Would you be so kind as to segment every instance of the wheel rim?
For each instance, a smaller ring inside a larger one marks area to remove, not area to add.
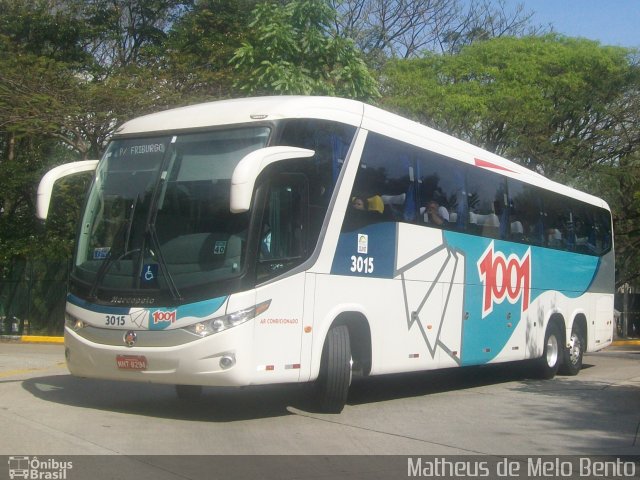
[[[581,354],[581,349],[582,349],[580,337],[575,333],[573,333],[570,340],[569,355],[570,362],[574,365],[578,364],[580,360]]]
[[[353,378],[353,364],[354,364],[353,360],[353,356],[350,357],[349,366],[349,386],[351,386]]]
[[[554,367],[557,363],[559,352],[558,343],[557,339],[555,335],[550,335],[547,340],[546,351],[546,359],[548,367]]]

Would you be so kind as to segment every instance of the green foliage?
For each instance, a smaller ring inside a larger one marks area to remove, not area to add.
[[[91,62],[91,56],[83,49],[83,39],[87,31],[86,24],[76,15],[77,11],[72,2],[65,3],[48,0],[0,0],[0,36],[4,39],[2,50],[15,55],[26,53],[47,58],[58,61],[80,64]]]
[[[573,177],[573,171],[604,161],[621,148],[615,131],[616,121],[610,114],[610,110],[626,87],[629,79],[629,52],[621,48],[599,46],[596,42],[552,36],[520,38],[500,38],[474,44],[463,49],[458,55],[430,56],[414,61],[396,61],[385,70],[386,104],[409,113],[415,117],[556,178],[563,179]],[[606,149],[593,149],[597,145],[606,145]]]
[[[234,91],[234,72],[230,62],[236,51],[245,39],[250,14],[258,0],[239,0],[231,2],[224,0],[202,0],[175,22],[158,56],[167,82],[175,92],[185,95],[193,102],[213,98],[231,97]]]
[[[88,27],[87,40],[87,48],[95,59],[100,71],[107,75],[114,69],[137,65],[151,65],[155,63],[158,52],[162,49],[167,37],[167,31],[175,20],[179,18],[192,4],[192,0],[68,0],[82,6],[78,8]]]
[[[378,96],[377,85],[352,41],[333,35],[331,25],[335,18],[335,12],[330,7],[326,0],[295,0],[283,3],[265,2],[257,5],[253,13],[253,19],[249,25],[251,35],[236,52],[231,62],[235,67],[238,77],[236,85],[241,91],[252,94],[310,94],[333,95],[362,99],[371,99]]]

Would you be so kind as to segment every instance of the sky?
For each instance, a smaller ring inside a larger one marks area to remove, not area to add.
[[[505,4],[507,8],[521,4],[527,12],[535,12],[532,23],[538,25],[552,24],[556,32],[571,37],[582,37],[598,41],[604,45],[613,45],[632,48],[640,48],[640,0],[506,0]]]

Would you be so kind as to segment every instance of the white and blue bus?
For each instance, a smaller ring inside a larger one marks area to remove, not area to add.
[[[179,396],[197,395],[203,386],[233,386],[314,381],[321,410],[338,413],[345,405],[352,374],[375,375],[530,359],[541,377],[552,378],[558,370],[573,376],[581,369],[583,353],[602,349],[611,343],[613,327],[614,258],[611,213],[605,201],[549,180],[499,156],[370,105],[338,98],[281,96],[220,101],[165,111],[132,120],[118,128],[101,160],[61,166],[46,175],[39,188],[39,216],[45,218],[54,180],[69,173],[96,168],[79,229],[66,309],[65,350],[69,372],[82,377],[175,384]]]

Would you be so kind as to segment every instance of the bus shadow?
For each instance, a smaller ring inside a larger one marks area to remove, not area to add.
[[[22,386],[27,392],[40,399],[69,406],[159,418],[194,421],[228,422],[291,415],[287,408],[291,404],[301,405],[305,403],[306,390],[297,385],[275,385],[237,388],[225,387],[205,387],[199,398],[186,400],[178,398],[172,385],[147,384],[78,378],[70,375],[56,375],[58,376],[36,377],[23,381]]]
[[[368,378],[355,378],[351,387],[348,404],[355,405],[442,393],[510,382],[527,380],[535,376],[531,366],[523,362],[478,366],[386,375]]]
[[[201,397],[191,400],[178,399],[173,386],[77,378],[70,375],[57,375],[53,376],[36,377],[23,381],[22,387],[34,396],[43,400],[70,406],[152,417],[193,421],[227,422],[292,415],[290,408],[319,414],[311,385],[273,385],[236,388],[232,387],[204,387]],[[482,386],[524,380],[531,377],[530,368],[525,364],[515,363],[388,375],[366,378],[354,378],[347,403],[352,406],[391,400],[422,396],[443,392],[461,390]]]

